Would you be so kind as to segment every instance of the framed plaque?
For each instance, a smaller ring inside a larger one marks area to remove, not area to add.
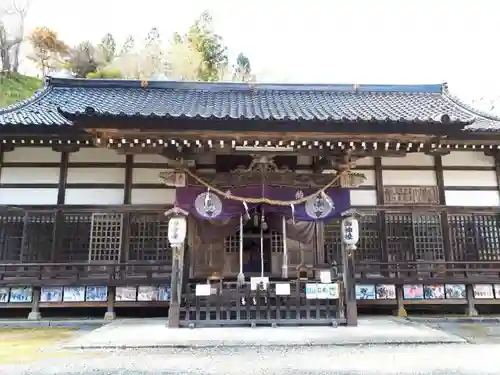
[[[419,284],[410,284],[406,285],[403,285],[403,298],[407,300],[416,300],[423,299],[424,297],[424,289],[423,285]]]
[[[474,298],[479,299],[492,299],[494,298],[494,294],[493,285],[489,284],[474,284],[473,287],[474,294]]]
[[[24,287],[12,287],[10,290],[10,300],[9,298],[10,303],[31,303],[32,301],[32,297],[33,291],[31,287],[26,286]]]
[[[140,301],[158,301],[159,299],[159,290],[158,286],[139,286],[138,289],[138,295],[137,300]]]
[[[494,290],[495,298],[498,299],[500,299],[500,284],[496,284],[493,286]]]
[[[74,287],[64,287],[63,294],[63,302],[84,302],[85,300],[85,287],[83,286],[78,286]]]
[[[387,299],[391,300],[396,299],[396,292],[395,285],[387,284],[378,284],[380,285],[376,285],[376,299],[383,299],[387,300]]]
[[[135,287],[130,287],[124,286],[126,287],[118,287],[116,288],[116,292],[115,301],[122,302],[136,301],[137,297],[137,288]]]
[[[376,298],[376,294],[375,285],[356,285],[356,299],[359,300],[375,300]]]
[[[10,291],[8,287],[0,287],[0,303],[8,303],[9,299],[9,295]]]
[[[168,301],[170,300],[171,290],[170,286],[164,285],[160,285],[159,288],[159,301]]]
[[[438,284],[434,285],[424,285],[424,298],[427,299],[444,299],[445,297],[445,286],[441,284]]]
[[[106,286],[87,286],[86,289],[86,293],[85,300],[88,302],[106,302],[108,297],[108,290]]]
[[[42,287],[41,289],[40,302],[62,302],[63,292],[63,288],[61,287]]]
[[[465,299],[466,297],[466,288],[464,284],[446,284],[445,287],[445,293],[446,299]]]

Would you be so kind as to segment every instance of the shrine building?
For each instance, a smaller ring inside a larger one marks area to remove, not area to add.
[[[460,305],[471,315],[500,303],[500,119],[470,107],[451,94],[446,84],[426,85],[393,85],[259,84],[79,79],[50,77],[36,94],[23,101],[0,110],[0,315],[8,309],[29,309],[29,319],[38,319],[51,308],[103,308],[110,320],[125,307],[164,309],[172,327],[290,324],[357,324],[358,309],[363,306],[392,306],[401,315],[414,305]]]

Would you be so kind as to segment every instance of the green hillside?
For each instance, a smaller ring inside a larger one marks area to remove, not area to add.
[[[42,81],[38,78],[26,76],[18,74],[11,74],[4,76],[0,76],[0,108],[4,107],[29,97],[42,86]]]

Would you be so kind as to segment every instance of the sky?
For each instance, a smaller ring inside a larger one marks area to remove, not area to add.
[[[186,30],[203,10],[207,10],[212,14],[217,32],[222,35],[232,57],[242,52],[248,56],[259,81],[314,83],[404,84],[448,82],[453,93],[467,101],[479,101],[479,106],[486,106],[489,101],[500,97],[499,47],[500,27],[500,0],[254,0],[250,1],[230,0],[139,0],[85,0],[80,2],[59,0],[33,0],[27,20],[27,31],[37,26],[47,26],[57,31],[68,44],[76,44],[85,39],[97,41],[107,32],[111,32],[120,41],[130,34],[141,40],[154,25],[166,39],[174,32]]]

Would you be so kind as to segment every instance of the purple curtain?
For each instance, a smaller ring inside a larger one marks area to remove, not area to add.
[[[206,220],[220,220],[225,221],[245,213],[247,208],[250,211],[256,208],[256,204],[247,204],[246,208],[244,203],[221,196],[202,188],[193,187],[177,188],[177,203],[180,207],[199,219]],[[262,205],[265,212],[278,214],[301,221],[329,220],[340,217],[342,213],[350,208],[350,197],[348,189],[337,188],[327,190],[324,194],[320,194],[304,203],[294,206]],[[262,191],[266,198],[274,200],[294,200],[315,193],[316,189],[296,189],[288,187],[278,187],[266,186],[264,190],[260,187],[248,187],[233,189],[230,193],[238,196],[251,198],[262,197]]]
[[[177,202],[178,206],[189,212],[197,223],[198,235],[203,242],[211,243],[235,234],[239,227],[239,217],[247,212],[252,213],[259,205],[240,202],[216,194],[203,188],[195,187],[187,187],[185,188],[177,188]],[[314,240],[315,228],[315,221],[327,221],[341,217],[342,213],[350,208],[350,200],[349,189],[327,189],[324,194],[320,194],[304,203],[294,206],[281,206],[265,204],[261,206],[265,213],[266,221],[271,229],[280,233],[283,231],[282,217],[285,216],[287,237],[302,243],[310,243]],[[289,187],[281,187],[267,186],[263,189],[258,186],[233,189],[230,193],[238,196],[251,198],[262,197],[263,191],[265,197],[274,200],[282,200],[291,201],[315,193],[317,189],[296,189]]]

